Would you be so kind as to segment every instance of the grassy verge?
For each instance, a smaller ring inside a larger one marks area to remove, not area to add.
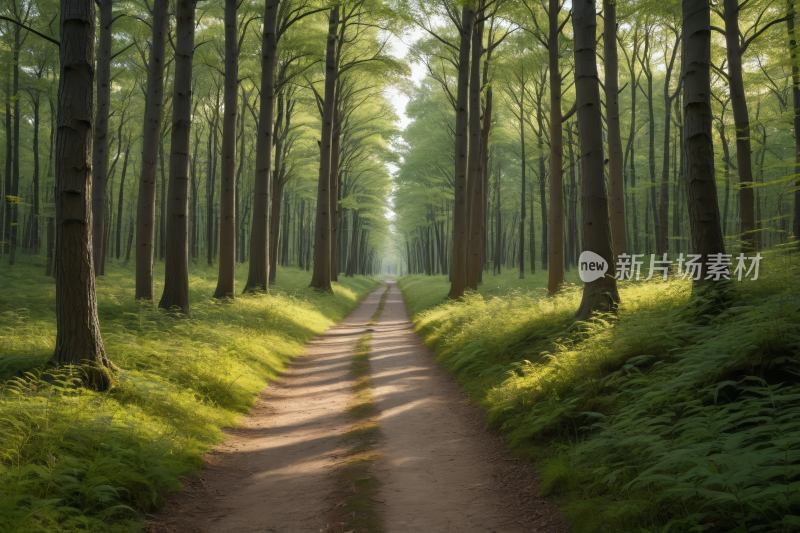
[[[380,427],[377,418],[377,409],[372,392],[369,357],[372,332],[363,335],[357,343],[351,364],[351,375],[355,381],[352,391],[352,403],[348,413],[354,418],[354,426],[344,435],[348,446],[347,457],[339,466],[339,483],[349,494],[336,510],[337,519],[342,523],[342,530],[357,533],[379,533],[385,530],[375,509],[375,504],[381,502],[375,498],[379,487],[377,479],[371,471],[372,464],[380,457],[374,448],[380,434]],[[384,308],[390,287],[388,285],[381,298],[377,309],[368,325],[376,324]]]
[[[513,274],[485,277],[481,290],[459,302],[446,302],[447,280],[443,277],[408,276],[398,282],[412,313],[416,328],[446,367],[489,413],[491,423],[509,435],[519,454],[539,461],[544,494],[560,499],[575,533],[625,531],[644,533],[797,531],[800,525],[800,282],[797,258],[775,252],[766,254],[758,281],[735,282],[736,292],[717,315],[707,312],[720,304],[708,298],[691,299],[687,281],[621,283],[622,304],[618,317],[601,317],[589,323],[573,323],[572,316],[582,296],[577,286],[555,297],[544,296],[545,277],[513,282]]]
[[[217,267],[193,266],[189,275],[194,319],[177,320],[156,309],[133,302],[134,277],[133,265],[107,265],[108,274],[98,281],[98,304],[102,333],[108,355],[120,369],[112,391],[100,394],[74,387],[67,372],[45,372],[42,367],[53,350],[55,328],[53,280],[43,276],[43,258],[22,256],[15,267],[0,266],[0,391],[0,520],[4,531],[136,531],[147,513],[160,507],[164,493],[180,488],[179,475],[200,466],[200,454],[225,438],[220,428],[234,425],[253,403],[254,395],[281,372],[307,341],[344,317],[378,284],[368,278],[346,278],[336,284],[333,296],[306,289],[310,274],[295,268],[280,268],[270,296],[241,296],[231,303],[211,299],[216,283]],[[156,280],[163,280],[163,263],[156,263]],[[246,266],[238,267],[237,280],[246,280]]]

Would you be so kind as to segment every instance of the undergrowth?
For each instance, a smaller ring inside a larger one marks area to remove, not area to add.
[[[542,476],[542,494],[562,499],[573,532],[785,532],[800,531],[800,289],[796,256],[767,252],[757,281],[734,282],[734,291],[721,300],[709,295],[692,298],[688,281],[621,282],[621,306],[617,316],[601,316],[582,324],[571,319],[582,297],[579,288],[569,288],[551,298],[527,280],[495,297],[485,287],[460,302],[444,302],[448,282],[445,277],[406,276],[398,283],[412,311],[416,328],[443,364],[487,411],[490,423],[509,435],[512,447],[538,460]],[[484,274],[485,286],[491,286],[497,278]]]
[[[193,266],[189,274],[193,319],[180,319],[148,305],[134,302],[134,265],[110,264],[107,275],[98,279],[98,311],[106,352],[119,369],[109,393],[95,393],[76,386],[80,370],[73,368],[47,369],[44,365],[52,352],[55,338],[54,281],[43,276],[43,259],[22,255],[15,267],[0,267],[0,393],[0,531],[7,532],[50,531],[137,531],[148,513],[161,507],[165,493],[180,489],[179,475],[200,466],[200,454],[225,438],[220,428],[235,425],[252,404],[255,395],[280,372],[307,341],[347,315],[378,283],[366,278],[346,278],[334,285],[333,296],[307,289],[308,274],[295,268],[280,268],[270,295],[239,296],[232,302],[211,299],[216,283],[217,267]],[[156,280],[163,280],[163,263],[156,263]],[[245,280],[246,266],[238,266],[237,279]],[[162,292],[158,282],[154,293]]]

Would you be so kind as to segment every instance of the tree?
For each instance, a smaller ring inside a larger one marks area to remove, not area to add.
[[[180,308],[185,315],[190,315],[189,300],[188,265],[189,175],[192,105],[192,66],[194,51],[195,17],[195,0],[176,0],[176,18],[175,73],[171,138],[171,149],[169,173],[169,189],[167,211],[165,270],[165,287],[158,307],[165,309]],[[236,261],[234,255],[230,261]]]
[[[595,0],[575,3],[573,10],[573,18],[576,100],[581,152],[582,186],[582,214],[583,224],[582,233],[585,251],[593,252],[603,258],[609,267],[606,275],[596,280],[584,284],[583,296],[576,317],[582,320],[589,318],[593,313],[615,311],[619,298],[615,277],[615,260],[609,220],[608,201],[605,186],[602,120],[596,60],[596,25]]]
[[[236,131],[238,107],[238,59],[237,0],[225,0],[225,63],[224,80],[225,86],[222,149],[221,193],[220,204],[221,217],[220,226],[220,248],[218,284],[214,293],[215,298],[234,297],[235,289],[236,239]]]
[[[795,0],[787,0],[787,23],[789,38],[789,48],[791,61],[792,83],[793,123],[795,134],[795,163],[794,172],[796,176],[795,182],[793,232],[796,240],[800,241],[800,135],[796,134],[800,131],[800,65],[798,65],[797,49],[796,24],[797,17],[795,5]]]
[[[152,19],[152,41],[148,67],[144,124],[143,131],[141,169],[136,222],[136,281],[135,298],[153,301],[153,267],[157,179],[156,174],[156,160],[158,156],[161,132],[166,36],[168,21],[168,0],[155,0],[153,4]]]
[[[333,132],[335,90],[337,73],[336,56],[336,44],[338,39],[339,7],[335,6],[330,12],[328,22],[329,26],[325,62],[325,82],[320,150],[320,158],[317,197],[316,221],[314,245],[314,259],[312,279],[309,286],[316,289],[331,292],[331,212],[330,187],[332,142]]]
[[[461,19],[459,27],[460,42],[458,60],[458,81],[456,102],[455,149],[455,193],[453,217],[452,273],[450,290],[447,296],[451,299],[462,298],[467,285],[468,222],[467,218],[468,208],[467,203],[469,199],[467,192],[469,145],[469,113],[468,109],[470,50],[475,14],[474,10],[465,4],[461,11]]]
[[[97,75],[97,107],[94,132],[93,149],[92,207],[93,215],[93,255],[95,275],[103,275],[103,255],[104,243],[106,192],[106,179],[108,175],[109,123],[111,92],[111,61],[113,10],[113,0],[99,0],[98,4],[100,11],[100,26],[96,61]]]
[[[55,351],[51,359],[51,363],[79,365],[86,363],[85,372],[87,386],[100,390],[107,390],[111,384],[110,370],[114,368],[106,355],[99,327],[92,255],[92,212],[91,208],[92,162],[93,92],[95,69],[95,8],[93,0],[62,0],[60,19],[60,65],[55,165],[56,169],[56,218],[57,222],[56,251],[57,263],[55,268],[57,337]]]
[[[614,252],[616,257],[627,252],[627,241],[624,178],[624,161],[622,149],[619,102],[618,57],[617,46],[617,18],[616,14],[617,0],[603,0],[604,26],[603,35],[606,107],[608,130],[608,163],[610,198],[610,218]],[[637,87],[633,86],[631,90],[635,92]]]
[[[700,287],[716,280],[706,280],[707,265],[711,254],[725,254],[725,248],[721,228],[715,178],[710,76],[711,55],[710,50],[710,0],[682,0],[684,46],[683,51],[683,113],[686,192],[691,232],[692,253],[700,255],[701,272],[698,279],[694,281],[694,287]]]

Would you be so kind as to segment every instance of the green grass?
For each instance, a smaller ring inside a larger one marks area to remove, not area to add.
[[[398,282],[420,333],[441,362],[489,413],[490,423],[509,435],[519,454],[537,460],[542,476],[542,493],[559,499],[575,533],[629,531],[638,533],[796,531],[800,525],[800,287],[799,257],[769,251],[763,260],[760,280],[734,283],[737,292],[721,303],[708,296],[692,299],[689,283],[683,281],[620,283],[621,304],[618,316],[603,316],[583,324],[572,320],[581,298],[580,287],[569,288],[553,298],[545,294],[546,276],[514,281],[515,273],[484,277],[482,289],[459,302],[443,301],[448,285],[446,277],[407,276]]]
[[[310,274],[295,268],[280,268],[270,296],[254,295],[223,302],[210,298],[216,286],[217,267],[193,266],[189,274],[193,319],[177,319],[159,310],[133,301],[134,278],[133,265],[107,264],[107,275],[97,281],[98,307],[102,334],[108,356],[120,369],[109,393],[95,393],[75,386],[69,368],[51,372],[42,368],[52,352],[55,338],[54,281],[44,276],[43,257],[20,256],[17,266],[0,265],[0,444],[0,521],[3,531],[137,531],[148,512],[159,509],[167,492],[180,489],[179,475],[200,467],[200,454],[225,438],[220,428],[235,425],[254,402],[255,395],[281,372],[307,341],[346,316],[378,283],[364,277],[346,278],[335,284],[332,296],[307,289]],[[161,295],[163,263],[156,262],[156,295]],[[237,267],[237,281],[241,289],[247,273],[246,265]]]

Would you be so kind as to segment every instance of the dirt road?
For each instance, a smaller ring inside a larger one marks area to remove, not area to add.
[[[484,417],[446,373],[435,364],[432,354],[414,333],[402,297],[392,281],[383,313],[373,331],[371,353],[373,393],[380,413],[381,441],[378,448],[381,458],[372,467],[381,487],[375,505],[387,532],[565,532],[567,528],[554,503],[539,497],[534,471],[511,457],[499,435],[486,429]],[[341,436],[351,426],[347,414],[352,381],[348,370],[354,348],[376,309],[383,289],[376,290],[344,321],[310,343],[305,352],[278,381],[263,391],[249,417],[238,429],[230,431],[231,439],[204,457],[205,466],[199,478],[185,480],[185,490],[170,497],[165,511],[147,525],[151,532],[265,532],[286,533],[340,531],[342,526],[330,524],[331,510],[341,493],[336,481],[336,461],[345,453]]]

